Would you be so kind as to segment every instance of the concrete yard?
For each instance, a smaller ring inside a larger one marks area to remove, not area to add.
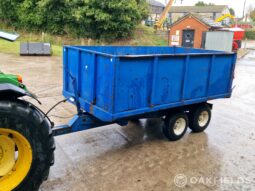
[[[140,124],[131,123],[126,127],[121,127],[117,125],[112,125],[73,134],[57,137],[56,141],[55,164],[51,170],[49,178],[41,187],[41,191],[144,191],[199,190],[203,191],[212,190],[251,190],[255,190],[255,50],[251,52],[238,62],[236,69],[235,87],[232,99],[214,101],[213,117],[210,126],[204,133],[194,134],[189,131],[182,140],[175,142],[168,142],[161,133],[161,120],[142,120]],[[0,69],[6,73],[22,74],[25,83],[31,91],[38,95],[43,104],[40,108],[46,111],[58,101],[62,100],[62,62],[60,57],[23,57],[0,53]],[[56,108],[50,115],[55,124],[65,124],[75,113],[75,107],[70,104],[66,103]]]

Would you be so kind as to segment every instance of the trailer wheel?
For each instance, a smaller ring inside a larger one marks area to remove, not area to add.
[[[210,122],[211,118],[211,108],[206,104],[203,105],[198,107],[190,112],[189,117],[189,126],[192,131],[197,133],[202,132],[207,128]]]
[[[53,135],[51,129],[51,124],[48,119],[44,118],[43,114],[30,104],[23,101],[18,100],[14,101],[0,101],[0,191],[37,191],[43,181],[47,178],[50,166],[54,164],[54,153],[55,147]]]
[[[185,134],[187,130],[188,124],[188,118],[186,114],[184,113],[178,113],[176,114],[167,116],[165,120],[165,124],[163,128],[163,132],[166,137],[167,138],[171,141],[176,141],[182,138]]]

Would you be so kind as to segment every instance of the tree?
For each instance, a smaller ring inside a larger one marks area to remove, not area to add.
[[[66,26],[70,21],[71,23],[71,11],[69,7],[69,5],[67,1],[59,0],[40,0],[38,3],[39,10],[42,14],[44,17],[44,28],[51,33],[56,34],[66,34]]]
[[[141,15],[142,19],[144,19],[144,20],[148,18],[149,12],[149,6],[146,0],[136,0],[138,5],[138,9]]]
[[[19,27],[20,25],[20,27],[30,31],[33,30],[41,30],[45,29],[45,25],[46,21],[44,17],[44,15],[41,11],[38,5],[37,0],[25,0],[19,4],[19,8],[17,10],[17,15],[18,21],[16,22]]]
[[[255,9],[253,9],[250,13],[250,17],[253,21],[254,23],[255,21]]]
[[[68,24],[70,16],[70,9],[68,6],[67,1],[59,0],[24,0],[19,6],[18,13],[18,17],[20,26],[25,29],[31,31],[31,30],[35,31],[39,31],[48,32],[52,34],[66,34],[65,27],[67,22]]]
[[[17,11],[19,8],[19,6],[22,1],[23,0],[0,0],[0,17],[1,21],[3,21],[13,26],[16,22],[14,21],[17,21]]]
[[[235,10],[233,8],[229,8],[230,14],[235,16]]]
[[[146,0],[89,0],[0,0],[0,19],[5,22],[24,29],[28,31],[39,31],[48,32],[54,34],[71,34],[77,37],[100,38],[119,38],[126,37],[133,31],[137,24],[141,22],[142,19],[147,17],[148,13],[148,5]]]
[[[213,3],[208,3],[208,4],[202,1],[198,1],[195,5],[196,6],[211,6],[216,4]]]
[[[247,11],[247,14],[245,15],[250,16],[250,17],[254,22],[255,20],[255,9],[253,5],[251,4],[250,4],[246,11]]]
[[[207,4],[202,1],[198,1],[195,5],[196,6],[206,6]]]
[[[104,38],[119,38],[126,37],[132,32],[135,27],[141,20],[144,17],[145,11],[139,11],[139,5],[142,6],[140,3],[145,1],[129,0],[130,1],[122,0],[100,0],[102,1],[94,0],[87,0],[85,1],[73,2],[72,9],[72,15],[74,22],[70,23],[71,27],[69,27],[76,36],[81,37]]]

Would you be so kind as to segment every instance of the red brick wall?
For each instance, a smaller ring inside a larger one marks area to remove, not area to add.
[[[194,47],[195,48],[201,48],[202,38],[203,31],[204,32],[209,30],[209,27],[191,16],[189,16],[175,25],[171,27],[169,35],[170,35],[170,40],[169,44],[171,47],[172,43],[172,35],[176,35],[176,31],[179,30],[179,46],[182,46],[182,31],[186,29],[191,29],[195,30]]]

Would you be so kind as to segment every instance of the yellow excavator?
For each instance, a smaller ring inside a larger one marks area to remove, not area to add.
[[[164,10],[159,19],[160,20],[157,20],[154,26],[155,29],[158,30],[163,29],[163,26],[169,12],[169,11],[173,5],[175,0],[169,0],[169,1],[166,6]]]
[[[224,19],[229,18],[234,20],[235,18],[235,16],[230,14],[225,14],[221,16],[214,21],[217,22],[222,22]]]

